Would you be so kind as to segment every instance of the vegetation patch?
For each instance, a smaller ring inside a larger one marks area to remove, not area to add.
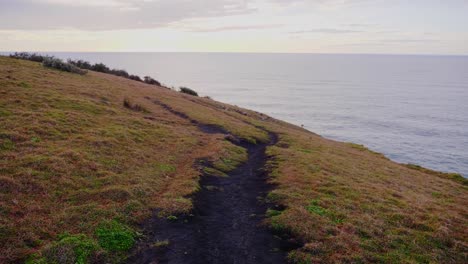
[[[167,240],[156,241],[153,245],[154,247],[158,248],[165,247],[169,246],[170,243],[169,240],[165,239]]]
[[[187,87],[180,87],[179,90],[182,93],[188,94],[194,96],[198,96],[198,93],[195,91]]]
[[[42,61],[42,65],[45,67],[52,68],[67,72],[74,73],[82,75],[86,74],[87,72],[77,67],[72,64],[68,63],[65,62],[60,59],[52,57],[47,57]]]
[[[128,227],[114,220],[110,221],[105,221],[99,225],[95,232],[97,238],[100,246],[104,249],[110,251],[127,251],[133,246],[135,242],[135,238],[136,234]]]
[[[440,172],[425,168],[419,165],[413,164],[405,164],[405,166],[411,169],[438,176],[444,178],[456,181],[464,185],[468,185],[468,179],[457,173],[448,173]]]
[[[123,106],[134,111],[146,113],[149,113],[149,111],[144,107],[139,104],[133,103],[128,98],[124,98],[123,102]]]
[[[84,264],[89,263],[92,258],[95,257],[100,249],[98,244],[92,239],[83,234],[72,235],[68,234],[64,234],[60,236],[58,241],[50,245],[43,250],[41,257],[32,256],[32,258],[25,263],[32,264],[50,264],[54,263],[61,264]]]

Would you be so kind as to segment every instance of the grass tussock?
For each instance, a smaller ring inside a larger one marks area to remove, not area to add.
[[[149,113],[149,112],[146,108],[139,104],[133,104],[128,98],[124,98],[123,102],[123,106],[126,108],[130,109],[134,111],[140,112]]]
[[[124,262],[127,250],[134,245],[139,225],[156,208],[161,211],[161,217],[177,220],[176,215],[192,211],[191,195],[200,189],[198,181],[201,174],[222,176],[247,159],[246,150],[227,141],[220,133],[204,134],[194,122],[221,128],[239,139],[253,143],[268,141],[267,129],[279,135],[279,142],[267,149],[269,180],[274,188],[265,199],[276,205],[266,212],[268,225],[276,232],[294,242],[297,247],[288,254],[289,261],[298,263],[466,263],[467,233],[466,182],[456,175],[433,172],[417,166],[398,164],[359,145],[331,141],[299,128],[258,113],[199,97],[188,97],[167,89],[161,89],[118,77],[128,75],[123,71],[115,70],[115,76],[91,71],[83,76],[42,67],[37,56],[23,61],[0,56],[0,205],[0,263],[103,263]],[[156,98],[176,112],[171,112],[159,104],[151,103]],[[106,65],[98,65],[99,71],[107,71]],[[81,62],[82,68],[91,67],[91,63]],[[199,160],[206,160],[208,164],[199,165]]]

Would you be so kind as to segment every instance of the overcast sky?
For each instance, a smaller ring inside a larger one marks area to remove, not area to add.
[[[468,54],[468,0],[81,0],[0,0],[0,51],[149,51],[228,52],[299,52],[322,53],[378,53],[419,54]]]

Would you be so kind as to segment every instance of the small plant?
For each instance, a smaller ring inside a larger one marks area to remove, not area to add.
[[[38,143],[42,140],[38,137],[32,137],[31,140],[31,142],[36,143]]]
[[[310,203],[306,208],[310,213],[314,213],[319,215],[322,216],[323,216],[327,214],[327,209],[324,208],[319,205],[319,200],[317,199],[315,199],[310,202]]]
[[[31,87],[28,83],[24,82],[20,82],[22,83],[19,83],[19,86],[23,88],[30,88]]]
[[[189,88],[185,87],[180,87],[179,90],[182,93],[188,94],[194,96],[198,96],[198,93],[195,91]]]
[[[135,233],[131,229],[124,225],[114,220],[104,222],[98,226],[95,233],[98,240],[100,246],[104,249],[110,251],[126,251],[130,249],[134,245],[135,241]]]
[[[170,243],[168,242],[170,241],[166,239],[166,240],[159,241],[159,240],[154,243],[153,246],[156,247],[160,248],[161,247],[167,247]]]
[[[272,209],[268,209],[266,212],[266,216],[268,217],[272,217],[280,215],[283,212],[276,210]]]
[[[167,217],[167,220],[173,222],[177,221],[178,217],[177,219],[177,216],[171,215]]]
[[[123,103],[124,107],[131,109],[132,107],[132,105],[129,99],[128,98],[124,98]]]

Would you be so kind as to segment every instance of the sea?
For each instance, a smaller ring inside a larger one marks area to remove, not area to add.
[[[267,54],[245,53],[47,53],[62,58],[84,59],[93,62],[102,62],[113,68],[125,69],[130,73],[142,76],[149,75],[170,87],[186,86],[195,90],[202,96],[208,96],[216,100],[262,112],[276,118],[300,125],[311,131],[331,139],[362,144],[375,151],[383,153],[392,160],[402,163],[410,163],[445,172],[457,172],[468,178],[468,56],[397,55],[329,54]]]

